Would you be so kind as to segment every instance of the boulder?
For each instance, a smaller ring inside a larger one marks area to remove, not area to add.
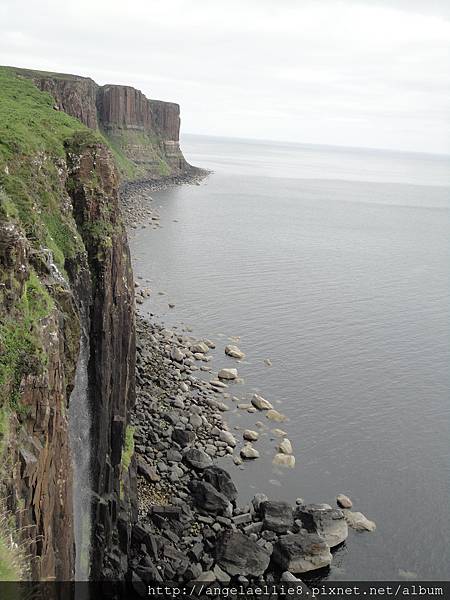
[[[197,343],[191,346],[190,348],[191,352],[195,354],[195,353],[206,354],[209,350],[209,349],[208,345],[204,342],[197,342]]]
[[[295,517],[301,520],[303,526],[308,532],[315,533],[321,536],[330,547],[334,547],[342,543],[348,537],[348,527],[342,510],[330,508],[322,505],[308,504],[310,505],[301,505],[296,508]]]
[[[231,477],[227,471],[217,466],[213,465],[206,468],[203,472],[203,476],[204,480],[213,486],[217,491],[226,496],[229,501],[233,501],[237,499],[238,493],[237,489],[232,480]]]
[[[227,345],[225,348],[225,354],[234,358],[241,359],[245,358],[245,353],[240,350],[236,345]]]
[[[344,517],[349,526],[357,531],[373,531],[377,528],[375,522],[368,519],[360,512],[353,512],[349,510],[343,510]]]
[[[172,432],[172,439],[182,447],[185,447],[193,443],[196,437],[195,432],[178,428],[174,428]]]
[[[269,409],[266,415],[266,418],[272,421],[277,422],[283,422],[287,420],[287,417],[281,413],[274,409]]]
[[[293,450],[292,445],[289,439],[285,438],[279,443],[278,450],[281,453],[288,455],[292,454]]]
[[[175,347],[174,347],[171,352],[171,359],[177,362],[182,362],[185,356],[181,350],[179,348]]]
[[[293,528],[294,522],[293,509],[289,503],[281,501],[264,501],[260,507],[260,511],[263,518],[263,528],[278,533],[285,533]]]
[[[211,465],[212,465],[212,461],[209,455],[203,451],[199,449],[195,448],[190,448],[184,452],[184,459],[188,464],[197,469],[202,470]]]
[[[259,452],[249,443],[244,445],[240,452],[241,457],[247,459],[255,459],[260,457]]]
[[[268,500],[268,498],[266,494],[262,493],[259,493],[255,494],[251,502],[253,506],[255,513],[260,514],[261,506],[262,504]]]
[[[232,380],[236,379],[238,375],[237,369],[233,368],[222,368],[218,373],[218,377],[219,379]]]
[[[235,438],[231,432],[223,430],[222,429],[219,433],[219,439],[224,442],[228,445],[232,447],[234,447],[238,444]]]
[[[295,458],[293,455],[289,455],[281,453],[277,453],[274,458],[272,462],[276,465],[281,466],[285,466],[291,468],[295,467]]]
[[[273,407],[270,402],[269,402],[261,396],[257,394],[254,394],[251,400],[251,402],[256,409],[261,410],[269,410],[273,409]]]
[[[139,460],[137,470],[138,474],[143,476],[148,482],[154,483],[159,481],[160,477],[157,473],[156,467],[148,465],[148,464]]]
[[[229,500],[225,495],[221,493],[212,485],[206,481],[192,480],[189,485],[195,504],[201,509],[214,514],[221,514],[226,511],[229,505]]]
[[[348,509],[352,508],[353,505],[351,499],[347,496],[343,494],[338,494],[336,498],[337,505],[341,508]]]
[[[244,576],[248,575],[256,577],[262,575],[268,567],[270,560],[270,554],[251,539],[239,531],[227,531],[220,537],[216,546],[216,562],[225,572],[232,576]]]
[[[329,546],[321,537],[316,534],[307,532],[301,532],[301,533],[282,536],[275,545],[272,556],[273,560],[284,570],[294,574],[307,572],[329,566],[331,563],[332,557]]]
[[[243,433],[243,438],[248,441],[257,441],[259,437],[259,433],[255,431],[246,429]]]

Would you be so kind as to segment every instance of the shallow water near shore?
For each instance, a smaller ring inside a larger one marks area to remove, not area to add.
[[[161,216],[161,229],[134,229],[130,238],[136,274],[150,280],[151,295],[142,306],[143,313],[153,313],[168,326],[191,325],[194,336],[212,338],[217,345],[211,365],[215,373],[224,366],[236,366],[245,381],[226,390],[241,398],[256,389],[290,420],[279,425],[268,422],[263,413],[248,414],[227,399],[231,411],[224,414],[230,425],[254,428],[258,420],[269,426],[255,445],[262,457],[242,469],[225,460],[244,501],[258,491],[279,499],[334,503],[337,492],[351,496],[355,508],[377,523],[376,533],[350,534],[345,546],[336,553],[329,579],[399,579],[402,572],[415,572],[419,579],[448,579],[450,524],[448,514],[450,495],[449,307],[448,252],[449,158],[190,137],[182,145],[188,161],[216,171],[199,185],[184,185],[151,194]],[[277,442],[270,429],[278,426],[285,430],[294,447],[297,467],[287,470],[271,465]],[[240,363],[224,355],[229,336],[241,336],[237,343],[248,356]],[[272,359],[272,368],[263,362]]]

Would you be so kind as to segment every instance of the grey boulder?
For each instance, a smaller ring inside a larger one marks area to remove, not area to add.
[[[302,573],[326,567],[331,564],[332,556],[328,544],[317,534],[305,532],[297,534],[292,534],[281,537],[274,547],[272,558],[284,571],[288,571],[295,574]]]
[[[304,527],[308,532],[315,533],[321,536],[330,547],[334,547],[342,543],[348,537],[348,528],[343,511],[339,509],[334,509],[326,505],[309,504],[298,506],[296,510],[296,518],[300,519]]]
[[[285,533],[292,528],[294,524],[293,509],[289,503],[281,501],[264,501],[260,507],[260,511],[263,518],[263,528],[278,533]]]
[[[219,492],[228,498],[229,501],[233,501],[237,499],[238,492],[236,487],[227,471],[217,466],[208,466],[203,473],[203,480],[210,484]]]
[[[254,541],[239,531],[226,531],[219,539],[216,548],[216,562],[227,573],[232,576],[259,576],[263,574],[268,567],[270,560],[270,554]]]

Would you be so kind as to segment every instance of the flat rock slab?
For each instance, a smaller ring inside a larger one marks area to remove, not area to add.
[[[293,509],[289,503],[281,501],[266,501],[260,504],[260,511],[263,518],[263,528],[278,533],[285,533],[292,528],[294,524]]]
[[[298,506],[295,513],[296,518],[300,519],[305,529],[310,532],[319,534],[331,548],[341,544],[348,537],[348,526],[342,510],[329,507],[329,505],[320,505],[310,504]]]
[[[331,564],[332,556],[328,544],[318,534],[304,532],[304,533],[286,535],[281,537],[274,547],[272,557],[275,562],[284,570],[294,574],[303,573],[329,566]]]
[[[232,576],[258,576],[262,575],[268,567],[270,560],[270,554],[250,538],[239,531],[227,531],[219,539],[216,548],[216,556],[217,564],[227,573]]]

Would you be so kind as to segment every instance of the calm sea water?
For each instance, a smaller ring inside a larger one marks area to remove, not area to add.
[[[242,502],[260,490],[273,498],[334,503],[336,494],[343,491],[352,497],[355,507],[377,522],[376,533],[351,533],[347,542],[336,554],[329,579],[397,579],[416,576],[423,579],[448,578],[450,526],[449,274],[448,225],[450,158],[445,157],[185,136],[183,147],[189,162],[215,170],[200,186],[185,185],[154,194],[153,204],[160,207],[163,227],[158,231],[136,230],[131,237],[136,272],[151,280],[153,294],[143,307],[170,325],[189,323],[196,335],[211,337],[219,344],[212,363],[215,369],[235,364],[222,353],[229,336],[240,336],[239,345],[248,355],[238,368],[246,383],[231,388],[240,398],[257,389],[290,419],[283,426],[294,447],[297,462],[294,470],[284,470],[271,465],[277,442],[268,428],[256,445],[263,455],[243,470],[227,463],[240,487]],[[252,426],[263,417],[236,410],[227,413],[231,425]],[[264,358],[271,358],[273,367],[265,366]],[[176,303],[175,309],[168,309],[168,301]]]

